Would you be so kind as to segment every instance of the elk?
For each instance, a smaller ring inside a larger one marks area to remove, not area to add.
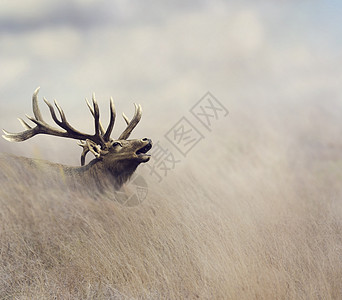
[[[53,127],[44,121],[38,105],[38,98],[39,86],[34,92],[32,98],[32,102],[34,117],[25,116],[36,125],[34,127],[28,124],[21,118],[18,119],[26,131],[15,133],[11,133],[4,130],[3,138],[11,142],[20,142],[29,139],[38,134],[42,134],[79,140],[78,144],[84,149],[81,155],[81,167],[75,167],[47,162],[43,163],[28,159],[26,161],[28,164],[41,167],[43,165],[44,170],[48,172],[52,169],[58,170],[62,170],[62,173],[71,178],[83,181],[90,179],[96,185],[100,185],[105,179],[110,181],[116,190],[120,189],[123,184],[128,180],[135,171],[139,164],[148,162],[151,156],[147,153],[152,147],[152,143],[151,139],[145,138],[128,140],[130,135],[141,119],[142,113],[142,109],[140,105],[135,104],[135,112],[133,117],[130,121],[123,112],[123,117],[127,125],[117,140],[110,137],[113,130],[116,116],[116,112],[112,98],[110,98],[110,119],[107,129],[105,130],[100,120],[100,116],[99,107],[94,94],[92,97],[92,107],[86,98],[87,105],[94,119],[95,133],[91,134],[83,133],[71,126],[67,120],[64,112],[55,99],[54,103],[60,118],[57,118],[54,106],[44,98],[43,100],[49,108],[52,119],[60,128]],[[85,166],[86,154],[90,152],[96,157]]]

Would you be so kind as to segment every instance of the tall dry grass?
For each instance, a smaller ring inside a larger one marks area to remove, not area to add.
[[[326,131],[318,130],[323,123],[308,126],[308,122],[299,119],[282,125],[265,123],[247,124],[230,114],[230,127],[207,137],[178,168],[159,184],[148,173],[146,168],[140,167],[139,172],[145,176],[149,187],[148,197],[139,206],[127,207],[113,201],[110,193],[100,194],[95,191],[69,189],[62,180],[46,177],[23,168],[20,163],[2,161],[0,181],[0,216],[1,222],[0,251],[0,299],[9,299],[339,299],[342,294],[342,204],[341,200],[342,156],[339,145],[328,143],[330,126],[326,125]],[[338,134],[331,133],[330,140],[337,141]]]

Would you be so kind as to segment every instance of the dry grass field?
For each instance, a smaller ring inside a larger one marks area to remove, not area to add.
[[[0,137],[0,299],[62,299],[208,299],[239,300],[342,299],[342,43],[342,1],[252,1],[203,0],[199,1],[43,0],[21,1],[0,1],[0,129],[16,132],[23,130],[15,118],[32,114],[31,94],[40,85],[39,103],[45,120],[53,124],[43,97],[52,103],[55,98],[63,108],[71,125],[83,132],[94,133],[94,122],[83,99],[95,92],[100,108],[102,125],[108,125],[110,95],[114,98],[117,116],[112,137],[116,139],[125,127],[122,111],[131,119],[134,113],[133,102],[143,105],[143,117],[130,138],[152,138],[155,150],[158,141],[182,159],[159,183],[146,164],[140,165],[136,173],[144,179],[148,187],[147,197],[138,205],[124,205],[109,183],[103,191],[96,190],[91,182],[73,184],[62,174],[34,169],[20,156],[79,166],[81,150],[76,141],[40,135],[22,143],[9,143]],[[184,158],[166,139],[165,135],[182,116],[188,118],[205,137]],[[230,111],[227,117],[219,117],[209,132],[190,112],[208,90]],[[123,189],[128,196],[136,188],[129,182]]]
[[[0,190],[0,299],[339,299],[342,294],[342,185],[341,127],[334,108],[298,107],[295,114],[287,112],[280,115],[231,112],[224,128],[218,129],[206,138],[179,167],[159,184],[148,173],[146,167],[140,166],[138,172],[146,179],[149,189],[147,198],[139,205],[132,207],[124,206],[113,200],[110,190],[102,194],[82,187],[78,190],[67,188],[63,178],[42,177],[38,172],[23,168],[20,163],[1,159]]]

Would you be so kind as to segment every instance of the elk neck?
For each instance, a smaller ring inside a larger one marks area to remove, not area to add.
[[[127,181],[128,181],[135,171],[139,164],[138,162],[134,162],[126,163],[119,162],[108,164],[105,158],[103,159],[94,159],[84,166],[80,167],[72,167],[66,166],[66,173],[78,178],[80,180],[86,184],[93,183],[97,185],[102,187],[106,184],[112,184],[118,189]]]

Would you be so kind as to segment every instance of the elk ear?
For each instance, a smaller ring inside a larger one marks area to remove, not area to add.
[[[98,145],[94,142],[88,139],[87,138],[85,142],[81,141],[77,144],[80,145],[82,148],[83,146],[83,152],[81,156],[81,165],[83,166],[85,163],[85,158],[86,154],[90,151],[92,153],[93,153],[96,158],[101,158],[101,156],[108,154],[108,151],[104,150],[101,150],[100,146]]]

